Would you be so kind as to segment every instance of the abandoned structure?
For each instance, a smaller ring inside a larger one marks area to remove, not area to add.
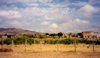
[[[66,33],[62,36],[68,38],[75,37],[78,35],[75,33]]]
[[[99,39],[100,38],[100,34],[97,32],[85,31],[87,32],[82,32],[81,35],[82,38],[89,39]]]
[[[17,36],[15,34],[9,33],[0,33],[0,38],[15,38]]]

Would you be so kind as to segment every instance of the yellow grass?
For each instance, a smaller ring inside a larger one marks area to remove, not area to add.
[[[5,45],[3,46],[6,48],[12,48],[13,50],[13,52],[6,52],[0,53],[0,58],[76,58],[74,57],[79,58],[91,58],[89,57],[93,58],[91,57],[95,58],[99,58],[100,56],[100,45],[95,45],[95,52],[93,55],[92,51],[93,53],[93,48],[91,44],[89,48],[89,45],[82,44],[78,44],[77,47],[77,51],[75,54],[74,49],[74,45],[70,44],[72,45],[57,44],[53,45],[55,44],[52,45],[48,44],[34,44],[32,45],[26,45],[26,48],[25,45],[15,45],[17,46],[13,45],[14,46],[8,45],[9,46]],[[0,47],[1,49],[1,45]]]

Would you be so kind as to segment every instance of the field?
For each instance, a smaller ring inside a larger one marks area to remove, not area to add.
[[[78,47],[76,48],[76,52],[74,52],[75,48],[74,50],[74,45],[72,44],[68,45],[60,44],[34,44],[32,45],[25,45],[27,46],[23,45],[12,45],[14,46],[8,45],[4,45],[5,48],[9,48],[13,49],[13,52],[0,52],[0,58],[100,58],[100,45],[95,45],[94,49],[94,53],[93,50],[93,45],[79,44],[75,47]],[[0,47],[1,49],[1,45]]]

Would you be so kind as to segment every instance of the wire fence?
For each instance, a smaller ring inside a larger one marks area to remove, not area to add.
[[[31,40],[29,42],[29,39],[25,39],[23,43],[22,41],[22,44],[18,44],[21,42],[17,42],[17,43],[16,45],[16,41],[12,40],[8,42],[7,43],[9,44],[5,44],[6,41],[5,40],[1,40],[1,46],[0,44],[1,47],[2,52],[3,50],[4,52],[5,48],[9,48],[10,47],[13,51],[17,51],[16,50],[20,52],[21,49],[24,53],[25,52],[28,51],[26,52],[31,51],[29,52],[36,51],[66,51],[79,52],[79,51],[86,52],[91,52],[95,53],[96,52],[100,52],[99,48],[100,50],[100,46],[99,45],[95,45],[93,41],[92,44],[80,44],[79,42],[79,45],[75,39],[74,42],[71,44],[59,44],[58,42],[60,41],[57,41],[57,44],[55,42],[55,44],[44,42],[46,41],[41,39],[39,40],[38,41],[34,39],[31,43],[32,43],[34,44],[29,44]],[[37,42],[39,43],[36,43]]]

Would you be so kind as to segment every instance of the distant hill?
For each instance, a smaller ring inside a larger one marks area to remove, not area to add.
[[[7,33],[20,34],[33,34],[31,35],[38,34],[42,34],[39,32],[33,31],[21,29],[19,28],[0,28],[0,33]]]

